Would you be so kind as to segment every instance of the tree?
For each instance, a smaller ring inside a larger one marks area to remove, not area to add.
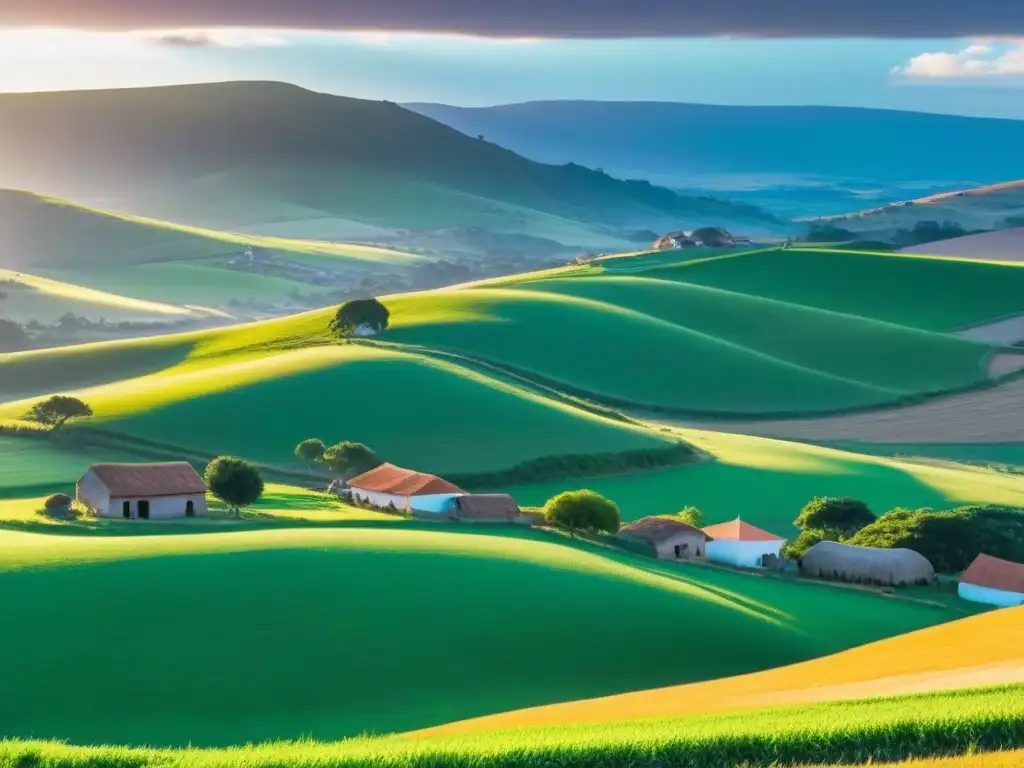
[[[620,513],[616,504],[591,490],[579,490],[562,493],[549,499],[544,508],[545,518],[548,523],[568,530],[572,533],[578,531],[603,532],[616,533],[620,526]]]
[[[387,308],[375,298],[350,300],[341,305],[337,311],[335,318],[331,321],[330,328],[336,335],[343,337],[350,337],[361,325],[367,325],[377,332],[382,331],[388,327],[390,314]]]
[[[840,541],[841,537],[839,531],[816,529],[803,530],[798,537],[785,545],[781,551],[782,556],[788,559],[800,561],[811,547],[822,541]]]
[[[692,506],[686,506],[678,515],[679,518],[688,524],[699,529],[705,527],[705,521],[702,511],[696,507]]]
[[[313,467],[321,463],[327,448],[321,439],[308,439],[301,442],[295,449],[294,453],[296,457]]]
[[[864,502],[849,498],[830,498],[818,497],[811,500],[803,509],[793,524],[803,530],[833,530],[849,537],[877,519]]]
[[[322,456],[321,463],[327,468],[330,473],[340,480],[347,480],[357,475],[370,470],[378,466],[382,463],[374,451],[362,443],[348,442],[343,442],[326,449]]]
[[[55,395],[44,401],[38,403],[26,414],[25,418],[34,421],[50,426],[54,430],[59,429],[71,420],[87,418],[92,416],[93,412],[89,406],[80,400],[69,396]]]
[[[205,470],[204,479],[211,493],[230,507],[237,517],[241,509],[252,504],[262,496],[264,489],[263,479],[255,466],[243,460],[234,457],[222,456],[211,461]]]

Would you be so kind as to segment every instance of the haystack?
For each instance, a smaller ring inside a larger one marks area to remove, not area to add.
[[[802,573],[810,577],[868,584],[891,586],[903,586],[931,582],[935,575],[934,566],[922,555],[910,549],[884,549],[861,547],[834,542],[825,541],[812,546],[803,557],[800,566]]]

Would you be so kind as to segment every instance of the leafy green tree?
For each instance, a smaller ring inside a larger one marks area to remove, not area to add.
[[[805,506],[793,524],[802,530],[835,530],[846,536],[850,536],[876,520],[875,516],[864,502],[849,498],[834,498],[816,497]]]
[[[331,330],[337,335],[343,337],[350,337],[361,325],[366,325],[378,332],[382,331],[388,327],[390,315],[389,310],[379,301],[375,298],[350,300],[341,305],[330,325]]]
[[[841,534],[834,530],[810,529],[801,532],[797,538],[789,542],[782,548],[781,553],[783,557],[797,561],[801,560],[809,549],[816,544],[823,541],[832,541],[837,542],[841,540]]]
[[[578,531],[603,532],[616,533],[620,526],[620,513],[617,505],[594,491],[584,489],[562,493],[549,499],[544,508],[545,518],[548,523],[568,530],[572,533]]]
[[[322,456],[321,462],[334,477],[344,481],[375,468],[379,466],[382,462],[374,451],[362,443],[348,442],[343,442],[326,449]]]
[[[694,506],[687,506],[677,515],[680,519],[695,528],[701,529],[705,527],[705,522],[703,514],[701,510]]]
[[[264,489],[264,482],[258,469],[250,463],[236,457],[222,456],[211,461],[205,470],[204,477],[207,486],[212,494],[229,506],[236,516],[240,514],[240,510],[254,503],[262,496]]]
[[[91,417],[93,413],[92,409],[84,402],[74,397],[59,395],[54,395],[46,400],[36,403],[24,418],[50,426],[54,430],[60,429],[69,421]]]
[[[327,449],[326,445],[320,439],[307,439],[298,444],[294,452],[295,456],[312,467],[322,463],[324,455]]]

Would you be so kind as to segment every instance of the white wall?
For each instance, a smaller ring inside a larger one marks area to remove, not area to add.
[[[753,568],[760,567],[760,559],[767,554],[779,555],[783,541],[744,541],[721,539],[707,542],[706,555],[708,560],[740,567]]]
[[[149,520],[163,520],[186,517],[186,503],[191,500],[194,506],[194,513],[196,517],[207,516],[207,506],[205,494],[188,495],[153,497],[148,499],[141,497],[128,499],[122,498],[111,498],[105,513],[101,512],[101,516],[123,518],[123,505],[127,500],[133,519],[138,517],[138,504],[140,500],[149,500]]]
[[[1004,591],[961,582],[958,589],[958,593],[961,598],[970,601],[1002,607],[1018,606],[1024,604],[1024,593]]]
[[[391,503],[399,511],[408,511],[409,503],[409,497],[360,489],[356,488],[352,488],[351,490],[354,497],[362,502],[371,504],[382,509],[386,509]]]
[[[76,484],[76,494],[78,501],[84,504],[98,516],[109,516],[110,497],[106,486],[93,471],[89,470]]]

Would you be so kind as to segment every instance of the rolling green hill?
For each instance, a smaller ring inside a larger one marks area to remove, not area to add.
[[[0,535],[0,565],[5,585],[0,601],[5,623],[20,630],[0,634],[0,667],[7,694],[0,703],[0,736],[65,738],[77,743],[236,744],[308,735],[323,739],[423,727],[511,708],[723,676],[785,664],[947,620],[954,614],[931,606],[900,603],[869,594],[757,579],[715,570],[682,570],[641,559],[557,543],[560,537],[415,530],[389,524],[383,528],[233,532],[180,536],[80,537],[7,532]],[[835,628],[827,634],[812,631],[825,620]]]

